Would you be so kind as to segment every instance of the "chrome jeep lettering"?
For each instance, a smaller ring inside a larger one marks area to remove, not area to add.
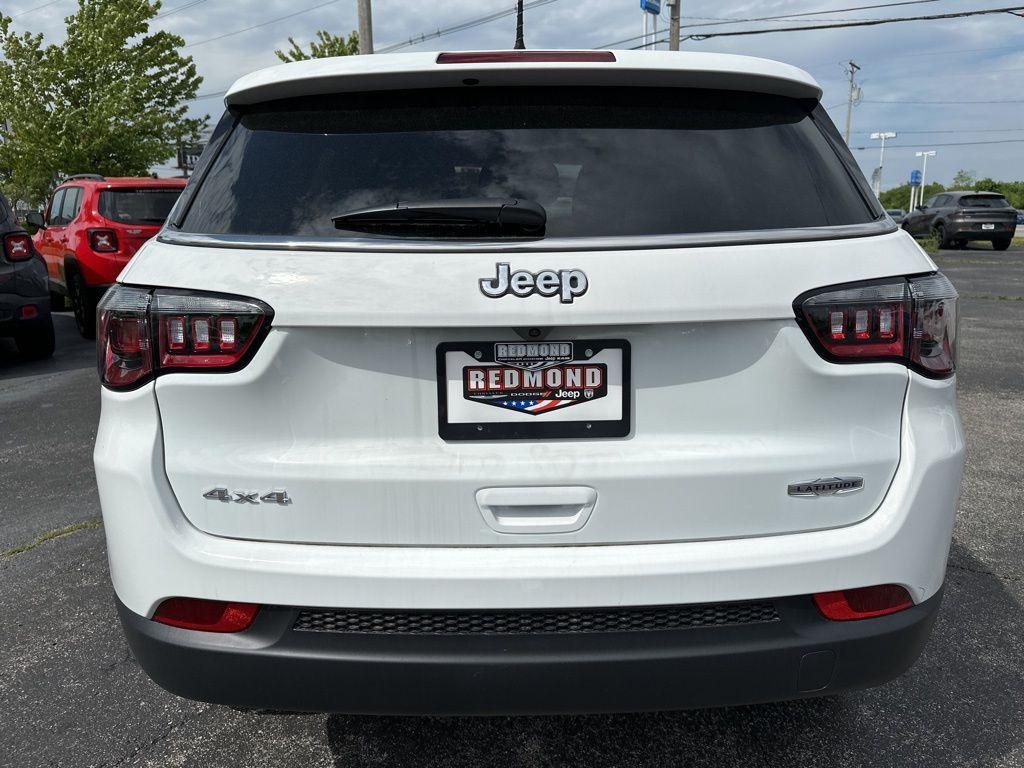
[[[546,297],[558,296],[561,303],[572,303],[576,298],[585,294],[589,286],[586,274],[579,269],[543,270],[535,274],[526,270],[511,271],[509,263],[496,263],[496,275],[492,278],[481,278],[478,283],[482,293],[491,298],[499,298],[510,293],[518,297],[525,297],[536,294]]]

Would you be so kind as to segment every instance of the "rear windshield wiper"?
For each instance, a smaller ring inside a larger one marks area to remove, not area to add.
[[[332,218],[337,229],[405,237],[513,237],[540,238],[545,234],[546,212],[542,206],[530,200],[505,198],[462,198],[429,201],[399,202],[392,205],[352,210]]]

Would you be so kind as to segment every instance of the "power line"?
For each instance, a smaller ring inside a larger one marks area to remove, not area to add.
[[[718,37],[744,36],[766,34],[775,34],[787,32],[810,31],[868,26],[915,21],[940,20],[962,18],[1003,13],[1011,13],[1015,11],[1024,11],[1024,6],[1012,6],[1008,7],[970,11],[964,11],[924,16],[904,17],[896,17],[888,19],[878,19],[820,25],[757,30],[747,30],[732,32],[723,32],[686,36],[686,39],[700,41]],[[652,44],[664,43],[667,38],[656,39]],[[636,46],[632,49],[641,48],[646,46]]]
[[[385,53],[418,44],[427,40],[433,39],[469,29],[515,14],[517,10],[516,5],[505,9],[462,21],[445,28],[440,28],[435,31],[422,33],[413,36],[404,41],[377,49],[379,53]],[[559,0],[533,0],[524,4],[524,11],[550,4]]]
[[[882,60],[899,59],[932,56],[948,56],[963,53],[988,53],[993,51],[1008,50],[1020,51],[1020,45],[1010,45],[1012,46],[993,47],[978,49],[956,49],[897,54],[889,54],[879,57]],[[803,67],[807,70],[821,66],[825,66],[838,62],[832,61],[820,61]]]
[[[1024,103],[1024,99],[981,100],[914,100],[899,99],[895,100],[865,100],[861,103],[882,104],[905,104],[928,105],[945,105],[968,104],[993,104],[1016,103]]]
[[[973,133],[1003,133],[1024,131],[1024,127],[1019,127],[1015,128],[971,129],[919,130],[896,129],[901,135],[908,134],[950,134]],[[872,132],[867,131],[854,131],[853,134],[858,135],[866,135]]]
[[[924,144],[899,144],[897,145],[889,144],[885,147],[888,149],[909,148],[915,149],[920,148],[962,146],[991,145],[997,144],[1024,143],[1024,139],[1006,139],[1002,140],[997,140],[969,142],[932,143]],[[850,148],[855,151],[874,150],[878,147],[864,146],[859,146]]]
[[[49,0],[49,1],[39,5],[11,15],[12,19],[20,17],[48,7],[62,1],[63,0]]]
[[[183,10],[187,10],[204,2],[207,0],[190,0],[190,1],[174,7],[158,14],[153,20],[157,20],[179,12]]]
[[[326,0],[326,1],[310,7],[297,11],[257,24],[184,45],[183,48],[190,48],[260,28],[328,6],[340,1],[338,0]]]
[[[722,23],[738,23],[750,21],[780,20],[811,16],[826,15],[864,10],[870,10],[893,7],[931,3],[938,0],[901,0],[901,1],[836,9],[813,11],[747,19],[723,19]],[[716,26],[714,25],[699,25],[703,26]]]
[[[186,100],[184,100],[189,102],[193,101],[197,101],[215,97],[223,95],[228,91],[226,89],[218,91],[201,94]]]
[[[715,26],[731,24],[794,19],[800,19],[804,17],[892,7],[936,2],[938,0],[902,0],[899,2],[895,2],[838,9],[811,11],[806,12],[762,17],[742,18],[702,17],[687,17],[693,19],[713,19],[715,23],[707,23],[687,24],[684,28]],[[598,49],[635,41],[645,36],[638,35],[632,37],[598,46]]]

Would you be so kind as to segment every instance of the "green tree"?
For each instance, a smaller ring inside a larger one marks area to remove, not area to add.
[[[310,43],[310,49],[308,53],[292,38],[288,38],[291,47],[284,51],[275,49],[275,53],[281,61],[286,62],[300,61],[310,59],[354,55],[358,54],[358,33],[352,30],[347,39],[343,36],[336,36],[325,30],[321,30],[317,32],[317,39]]]
[[[0,65],[0,183],[10,196],[34,204],[41,201],[55,182],[74,172],[94,172],[106,175],[143,175],[154,164],[173,156],[178,141],[195,141],[206,120],[186,118],[187,100],[193,98],[202,80],[191,58],[178,52],[185,40],[164,31],[150,32],[149,24],[160,8],[160,0],[78,0],[77,12],[66,18],[66,40],[58,45],[44,45],[41,34],[13,32],[11,18],[0,14],[0,49],[5,57]]]
[[[952,186],[953,190],[970,190],[974,188],[976,180],[976,176],[975,172],[962,169],[958,170],[953,179]]]
[[[1000,193],[1005,196],[1011,205],[1019,209],[1024,209],[1024,181],[1009,182],[1003,181],[999,181],[989,178],[978,179],[974,186],[974,190]]]

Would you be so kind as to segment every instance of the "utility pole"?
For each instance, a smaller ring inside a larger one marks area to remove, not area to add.
[[[523,50],[526,48],[524,38],[524,13],[523,0],[517,0],[517,13],[516,36],[514,45],[514,49],[519,50]]]
[[[671,0],[669,26],[669,50],[676,51],[680,50],[680,12],[681,0]]]
[[[358,18],[358,41],[360,54],[373,54],[372,18],[371,5],[371,0],[357,0]]]
[[[848,107],[847,112],[844,138],[848,146],[850,139],[852,115],[852,109],[856,100],[859,99],[858,93],[859,89],[855,82],[856,73],[861,68],[850,60],[846,71],[849,77]]]
[[[884,162],[884,152],[886,139],[896,138],[898,133],[890,131],[885,132],[876,132],[871,134],[870,138],[873,140],[881,139],[881,150],[879,166],[875,174],[873,174],[874,179],[874,190],[876,197],[880,197],[882,173]]]

